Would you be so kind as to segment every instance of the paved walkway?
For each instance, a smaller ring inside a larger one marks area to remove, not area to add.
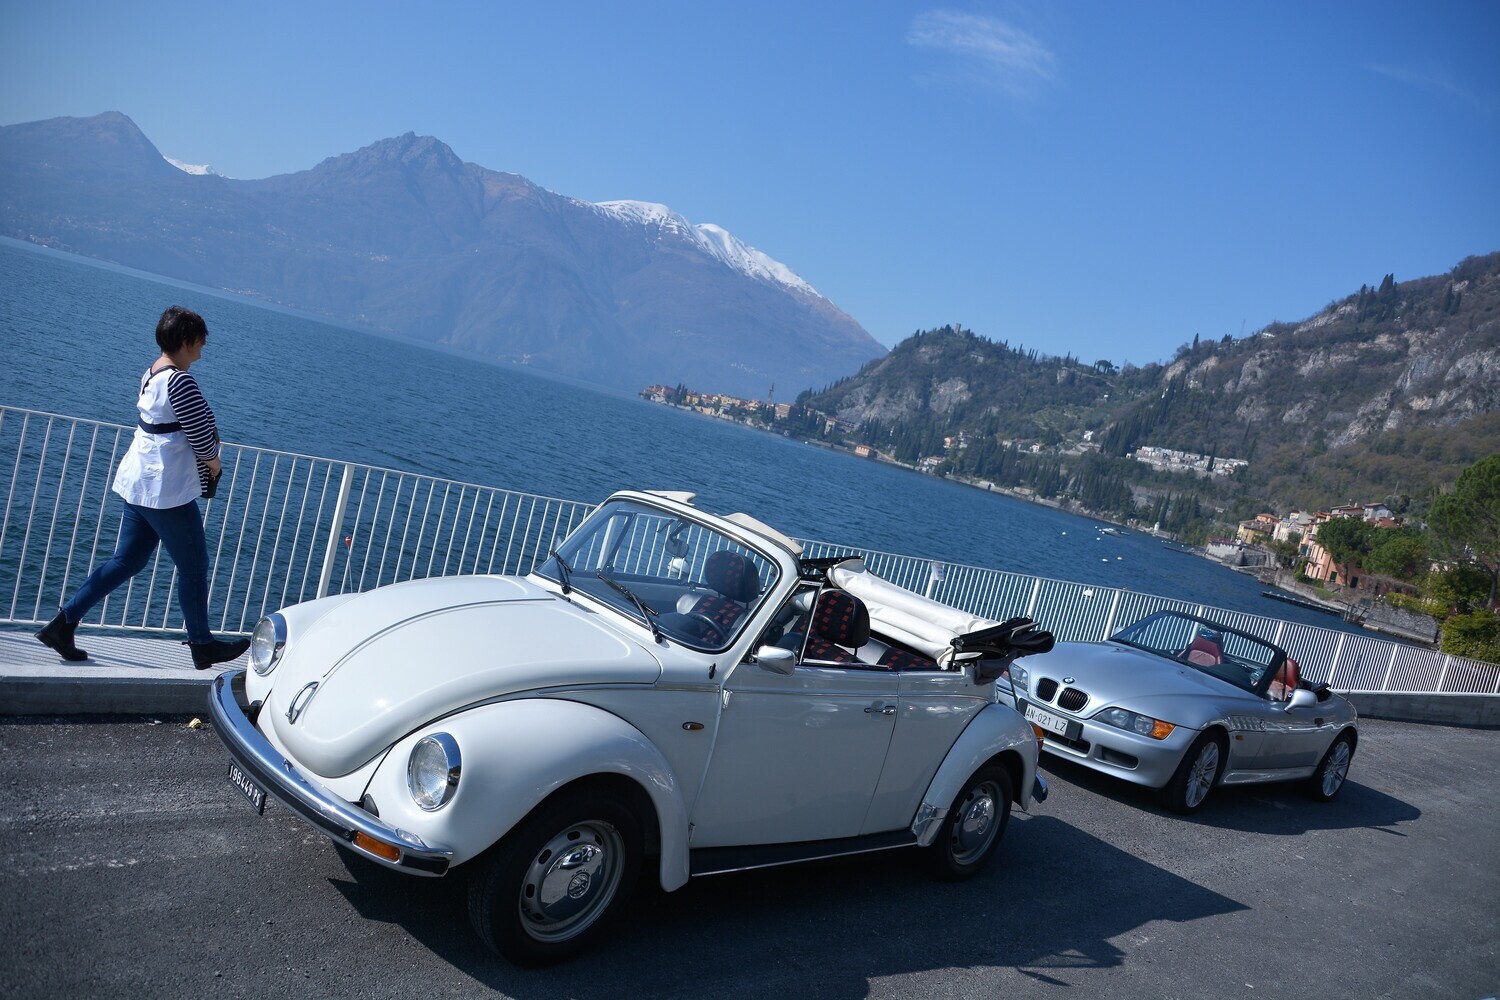
[[[88,661],[69,663],[34,638],[35,625],[0,625],[0,715],[15,714],[139,713],[202,714],[206,709],[209,683],[217,670],[246,666],[246,657],[203,672],[193,668],[189,649],[178,639],[144,635],[79,631],[76,641],[91,655]]]

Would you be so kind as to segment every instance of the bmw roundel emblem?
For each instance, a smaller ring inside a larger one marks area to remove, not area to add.
[[[1064,684],[1071,684],[1075,683],[1075,678],[1071,676],[1066,676],[1062,679]]]

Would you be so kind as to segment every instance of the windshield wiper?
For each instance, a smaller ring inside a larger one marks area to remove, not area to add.
[[[652,634],[654,640],[658,643],[664,643],[663,636],[655,621],[658,613],[635,594],[623,585],[606,574],[602,569],[595,574],[598,578],[619,594],[632,602],[641,613]]]
[[[557,550],[553,549],[550,553],[551,558],[555,560],[559,568],[559,572],[561,588],[563,595],[568,595],[571,591],[570,577],[572,569]]]

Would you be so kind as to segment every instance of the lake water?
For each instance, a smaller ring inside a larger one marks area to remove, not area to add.
[[[946,561],[1133,590],[1326,627],[1341,627],[1337,618],[1265,599],[1257,581],[1132,531],[1119,538],[1101,534],[1092,520],[641,400],[635,396],[539,376],[526,370],[340,327],[245,300],[0,239],[0,346],[8,362],[0,372],[0,403],[116,423],[130,424],[139,376],[157,353],[153,338],[155,322],[166,305],[180,304],[202,313],[211,331],[204,358],[193,367],[226,441],[370,464],[565,499],[597,502],[619,487],[696,491],[701,506],[720,512],[743,510],[791,535]]]

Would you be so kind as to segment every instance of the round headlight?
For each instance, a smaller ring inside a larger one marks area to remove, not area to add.
[[[424,810],[433,811],[444,805],[455,793],[461,774],[461,759],[457,742],[447,733],[436,733],[419,739],[411,752],[408,769],[408,786],[414,801]]]
[[[264,676],[273,670],[279,659],[286,640],[286,622],[280,614],[273,613],[260,621],[253,631],[249,651],[249,657],[252,668],[257,675]]]
[[[1028,672],[1025,668],[1012,664],[1009,668],[1009,674],[1013,690],[1023,694],[1029,691],[1029,676]]]

